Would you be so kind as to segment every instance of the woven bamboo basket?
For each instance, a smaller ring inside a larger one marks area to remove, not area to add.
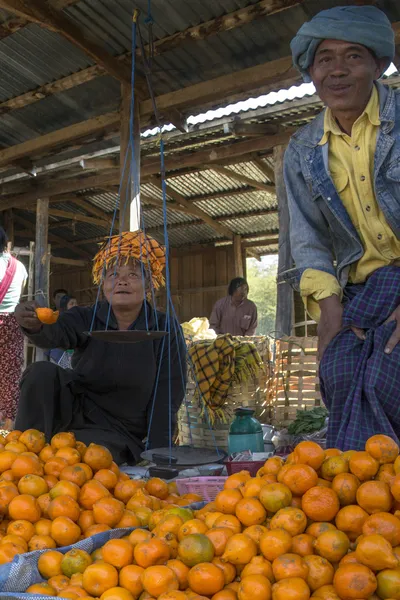
[[[226,399],[224,407],[225,422],[217,420],[211,425],[203,408],[203,401],[198,397],[196,384],[193,379],[192,370],[189,368],[185,400],[180,409],[178,416],[179,444],[184,445],[192,445],[196,447],[213,448],[217,447],[227,450],[228,446],[228,430],[236,408],[247,407],[254,409],[256,418],[263,422],[268,422],[268,383],[271,379],[271,358],[269,340],[266,336],[255,336],[251,338],[245,338],[246,341],[251,341],[255,344],[264,364],[264,370],[255,378],[250,378],[247,382],[240,384],[233,383]]]
[[[297,410],[311,409],[323,405],[320,390],[318,371],[317,346],[317,337],[287,337],[275,342],[275,350],[274,371],[268,386],[268,407],[271,423],[278,428],[285,427],[295,420]]]

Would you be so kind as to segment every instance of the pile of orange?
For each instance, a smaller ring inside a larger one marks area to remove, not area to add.
[[[160,479],[132,480],[119,470],[107,448],[94,444],[86,445],[76,440],[74,434],[69,432],[58,433],[52,439],[50,444],[46,444],[44,433],[31,429],[24,432],[12,431],[0,442],[0,565],[11,561],[15,556],[29,551],[60,547],[76,543],[82,539],[113,528],[147,526],[154,512],[162,508],[188,505],[201,499],[197,494],[179,497],[175,485],[168,485]]]
[[[39,561],[39,570],[46,582],[28,588],[27,592],[78,598],[111,600],[285,600],[400,600],[400,459],[398,446],[387,436],[377,435],[369,439],[364,451],[323,450],[313,442],[301,442],[285,462],[279,457],[269,458],[254,479],[245,471],[231,475],[214,501],[192,515],[188,509],[162,507],[151,514],[147,529],[139,528],[123,539],[111,540],[90,556],[80,550],[78,555],[64,557],[56,551],[45,552]]]

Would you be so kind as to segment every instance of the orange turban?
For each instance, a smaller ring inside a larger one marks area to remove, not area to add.
[[[165,284],[163,273],[166,263],[165,248],[158,243],[155,239],[139,230],[135,232],[125,232],[121,234],[106,238],[94,258],[92,273],[95,285],[99,285],[102,279],[103,269],[107,270],[117,264],[127,264],[131,259],[135,259],[143,264],[145,269],[149,271],[154,288],[158,289]]]

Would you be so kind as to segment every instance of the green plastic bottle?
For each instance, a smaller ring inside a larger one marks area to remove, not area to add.
[[[254,416],[254,410],[247,408],[239,408],[235,410],[235,417],[230,427],[228,441],[229,454],[242,451],[249,450],[252,452],[264,452],[263,432],[261,424]]]

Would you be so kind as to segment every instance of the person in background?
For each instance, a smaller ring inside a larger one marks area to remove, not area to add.
[[[72,368],[71,359],[72,361],[73,350],[64,350],[59,348],[55,348],[46,353],[49,358],[51,362],[57,364],[63,368]],[[78,305],[76,298],[64,294],[59,303],[60,308],[59,309],[60,315],[64,312],[69,310]]]
[[[64,312],[65,310],[69,310],[74,307],[79,305],[76,298],[72,296],[64,295],[61,299],[59,303],[59,309],[60,313]]]
[[[19,397],[19,382],[23,366],[24,352],[24,338],[14,315],[14,310],[18,303],[28,276],[24,265],[10,254],[8,250],[8,241],[4,229],[0,226],[0,421],[5,429],[11,429],[16,415]]]
[[[59,310],[60,308],[60,303],[61,299],[65,296],[69,296],[67,290],[60,288],[61,289],[56,289],[53,293],[53,299],[55,310]]]
[[[300,291],[309,313],[318,323],[321,392],[330,414],[326,447],[363,450],[367,439],[374,434],[387,434],[398,443],[400,436],[400,404],[398,400],[400,379],[400,211],[400,92],[378,82],[395,56],[395,39],[391,23],[384,13],[374,6],[338,6],[318,13],[310,22],[303,25],[291,43],[293,61],[306,81],[313,81],[318,95],[326,107],[317,117],[293,135],[285,155],[284,170],[290,217],[290,242],[295,268],[284,275]]]
[[[230,334],[236,336],[254,336],[257,326],[257,309],[256,304],[247,298],[249,291],[247,280],[241,277],[236,277],[230,283],[228,289],[228,296],[217,301],[214,306],[210,318],[210,329],[212,329],[218,334]]]

